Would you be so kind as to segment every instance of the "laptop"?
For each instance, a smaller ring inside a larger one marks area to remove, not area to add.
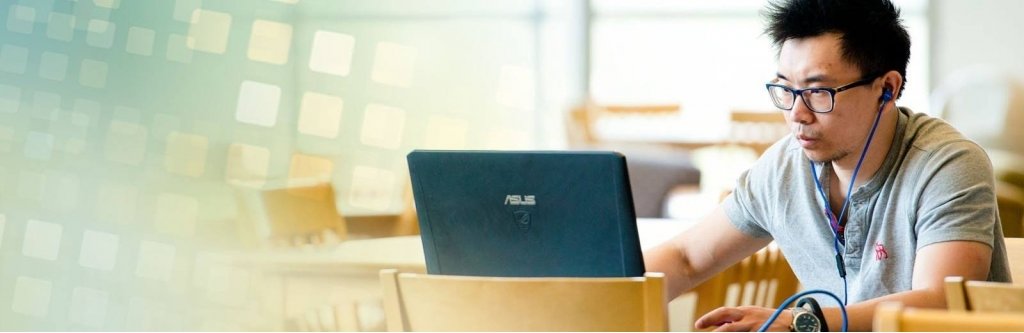
[[[428,274],[517,277],[625,277],[642,276],[645,272],[624,155],[613,152],[514,151],[429,151],[416,150],[407,156]]]

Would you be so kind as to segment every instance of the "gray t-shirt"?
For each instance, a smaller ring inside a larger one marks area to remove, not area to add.
[[[851,195],[845,230],[846,246],[841,245],[849,286],[849,304],[911,289],[916,250],[933,243],[962,240],[981,242],[994,248],[988,280],[1008,282],[1010,278],[1001,227],[998,219],[992,167],[984,150],[942,120],[899,107],[897,128],[888,155],[875,175]],[[825,289],[843,298],[843,284],[836,267],[832,230],[825,214],[825,205],[813,181],[809,161],[796,140],[789,135],[768,149],[752,168],[741,175],[733,194],[725,199],[724,209],[732,224],[745,233],[755,237],[773,237],[805,289]],[[831,163],[816,163],[821,183],[827,194],[831,167]]]

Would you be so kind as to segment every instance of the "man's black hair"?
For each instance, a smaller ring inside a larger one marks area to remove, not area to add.
[[[890,0],[783,0],[770,2],[764,14],[768,21],[765,32],[778,50],[786,40],[818,36],[828,33],[839,33],[843,58],[858,67],[861,71],[863,76],[883,74],[891,70],[898,71],[903,78],[904,83],[897,95],[901,96],[906,84],[906,69],[910,54],[910,40],[909,35],[900,18],[900,10],[896,8]]]

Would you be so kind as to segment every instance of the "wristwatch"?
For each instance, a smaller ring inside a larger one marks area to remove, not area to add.
[[[790,329],[795,332],[827,332],[828,328],[821,309],[816,300],[810,297],[806,297],[797,301],[796,306],[792,309],[793,319]]]

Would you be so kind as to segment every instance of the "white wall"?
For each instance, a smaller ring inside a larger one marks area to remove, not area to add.
[[[955,70],[968,66],[981,64],[999,66],[1015,72],[1024,80],[1024,1],[1014,0],[932,0],[930,11],[932,28],[931,51],[932,55],[931,86],[934,89]]]

